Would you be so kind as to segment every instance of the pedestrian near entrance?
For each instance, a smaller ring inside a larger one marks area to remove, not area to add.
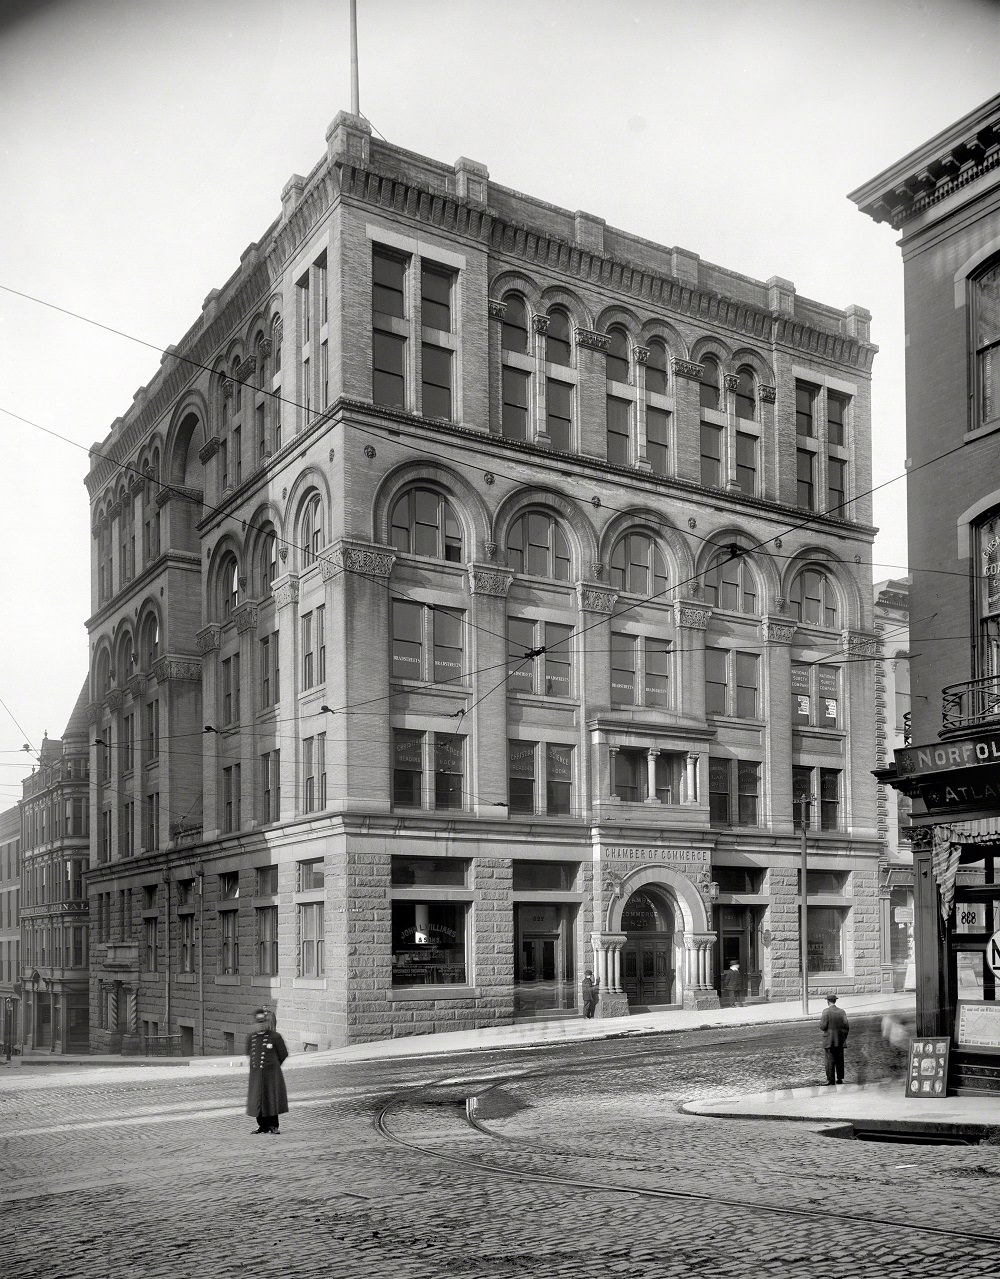
[[[733,960],[722,977],[722,986],[723,1006],[743,1006],[744,1000],[744,990],[743,977],[740,971],[738,961]]]
[[[598,989],[591,970],[586,970],[582,983],[583,1016],[587,1018],[593,1018],[598,999]]]
[[[844,1050],[849,1033],[849,1021],[845,1013],[837,1007],[837,996],[830,993],[827,997],[827,1007],[823,1011],[820,1018],[820,1030],[822,1031],[825,1056],[826,1082],[827,1086],[844,1083]]]
[[[253,1135],[264,1134],[279,1135],[279,1115],[288,1111],[287,1095],[281,1065],[289,1053],[282,1036],[276,1032],[274,1013],[261,1006],[254,1014],[254,1030],[247,1038],[246,1050],[250,1065],[246,1113],[256,1118],[258,1126]]]

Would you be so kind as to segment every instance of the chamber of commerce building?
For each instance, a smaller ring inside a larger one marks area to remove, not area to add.
[[[577,1012],[586,969],[600,981],[599,1017],[659,1006],[715,1006],[721,969],[738,958],[750,999],[799,994],[798,893],[807,892],[810,988],[848,993],[880,988],[871,557],[869,312],[806,300],[782,277],[759,282],[493,183],[480,162],[435,162],[375,139],[363,118],[338,114],[315,170],[286,184],[280,213],[91,456],[93,591],[91,642],[91,1047],[100,1052],[130,1039],[196,1053],[241,1050],[250,1010],[265,1002],[298,1049]],[[799,886],[800,821],[808,814],[808,883]]]

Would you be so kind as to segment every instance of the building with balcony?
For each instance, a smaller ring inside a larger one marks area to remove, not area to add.
[[[918,1027],[924,1034],[954,1036],[952,1086],[960,1090],[1000,1089],[994,1049],[1000,1045],[1000,1013],[995,976],[1000,960],[991,939],[1000,927],[1000,897],[996,861],[1000,848],[1000,486],[997,464],[1000,412],[1000,95],[955,123],[850,195],[863,212],[901,232],[907,335],[907,424],[912,712],[912,744],[898,748],[878,777],[909,798],[915,864]]]
[[[86,681],[61,739],[43,739],[37,767],[22,785],[21,817],[20,980],[22,995],[22,1041],[25,1051],[47,1050],[54,1053],[77,1053],[89,1049],[88,903],[85,878],[89,861],[89,740],[87,714],[90,681]]]
[[[20,1044],[20,983],[19,979],[20,933],[21,816],[19,807],[15,806],[0,814],[0,1052],[9,1058],[14,1048]]]
[[[362,118],[339,114],[315,169],[286,183],[279,214],[90,457],[94,594],[90,630],[92,1044],[175,1037],[184,1052],[228,1052],[242,1041],[251,1009],[268,1002],[292,1045],[305,1048],[574,1012],[586,968],[599,977],[601,1017],[657,1006],[715,1005],[721,966],[738,957],[754,998],[793,997],[800,991],[798,913],[801,799],[809,800],[810,965],[814,990],[865,991],[880,987],[873,671],[869,312],[804,299],[785,278],[757,281],[494,183],[480,162],[440,163],[376,140]],[[124,1004],[103,999],[109,972],[131,994]]]

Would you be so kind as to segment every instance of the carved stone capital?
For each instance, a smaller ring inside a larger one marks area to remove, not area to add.
[[[201,654],[207,654],[220,649],[222,625],[211,622],[196,633],[196,644]]]
[[[596,560],[591,563],[591,569],[593,577],[599,581],[604,578],[604,565],[602,561]]]
[[[470,592],[474,594],[502,597],[506,597],[514,575],[512,571],[492,565],[482,565],[473,563],[469,565],[469,572]]]
[[[272,583],[272,596],[278,609],[286,608],[298,600],[299,592],[299,582],[297,576],[290,575],[276,580]]]
[[[205,443],[199,451],[199,459],[203,464],[208,462],[219,450],[221,442],[217,436],[213,436]]]
[[[145,673],[139,672],[135,672],[127,681],[126,686],[129,693],[135,698],[141,697],[145,691],[147,683],[147,677]]]
[[[234,381],[230,378],[227,377],[223,379],[222,386],[222,393],[224,398],[228,399],[232,397],[234,390]]]
[[[583,347],[607,353],[610,347],[610,336],[591,330],[577,327],[575,331],[577,345]]]
[[[649,347],[639,346],[634,347],[634,353],[638,364],[643,365],[647,363],[650,352]]]
[[[790,644],[795,636],[796,625],[785,620],[778,620],[771,617],[766,617],[761,620],[759,628],[761,638],[768,644]]]
[[[273,346],[272,339],[265,337],[260,339],[257,345],[257,350],[262,358],[267,358],[272,354]]]
[[[172,489],[168,487],[161,487],[154,498],[155,503],[158,508],[162,508],[169,502],[172,495]]]
[[[505,317],[507,306],[506,302],[490,300],[488,303],[488,309],[490,318],[502,321]]]
[[[583,611],[601,613],[611,615],[618,597],[616,592],[610,591],[598,585],[580,582],[577,587],[579,606]]]
[[[256,356],[251,354],[237,367],[236,372],[237,379],[241,382],[246,382],[256,369]]]
[[[843,634],[843,645],[848,657],[880,657],[882,652],[881,640],[879,636],[874,634],[849,631],[845,630]]]
[[[242,634],[257,628],[259,608],[257,603],[248,601],[237,607],[233,612],[233,618],[236,624],[237,632]]]
[[[390,577],[396,558],[395,551],[389,548],[378,548],[362,545],[352,545],[340,542],[326,557],[333,562],[335,572],[337,564],[346,572],[375,577]]]
[[[153,664],[151,673],[159,685],[173,680],[192,681],[200,681],[202,673],[200,660],[164,656]]]
[[[532,317],[532,327],[535,332],[544,335],[547,331],[549,327],[550,321],[549,317],[544,315],[536,315]]]
[[[111,689],[106,696],[105,701],[110,711],[117,713],[122,709],[124,702],[124,691],[120,689]]]
[[[725,374],[723,379],[725,388],[727,391],[734,392],[737,390],[739,383],[739,379],[737,375],[733,374]]]
[[[688,361],[676,356],[671,356],[671,367],[673,376],[696,381],[700,381],[702,374],[702,365],[696,362]]]
[[[676,601],[674,605],[675,613],[675,623],[678,627],[682,626],[687,628],[706,630],[712,614],[711,608],[688,601]]]
[[[776,399],[776,387],[772,385],[762,384],[758,386],[758,393],[760,401],[764,403],[774,403]]]
[[[100,723],[103,715],[103,706],[99,703],[89,703],[86,709],[86,717],[88,724],[95,725]]]

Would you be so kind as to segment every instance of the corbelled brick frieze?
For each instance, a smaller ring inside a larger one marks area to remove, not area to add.
[[[184,657],[177,657],[165,656],[154,663],[150,671],[159,685],[172,680],[187,681],[199,681],[202,675],[201,660]]]
[[[674,607],[675,611],[675,625],[703,630],[707,628],[712,612],[711,608],[688,601],[675,601]]]
[[[199,650],[202,654],[207,654],[219,649],[221,644],[221,625],[211,622],[196,633],[196,643]]]
[[[618,597],[617,593],[597,585],[589,583],[582,582],[577,584],[577,590],[580,608],[584,611],[608,614],[612,613]]]
[[[472,594],[506,597],[513,578],[513,572],[491,565],[487,566],[472,564],[469,567],[470,590]]]

